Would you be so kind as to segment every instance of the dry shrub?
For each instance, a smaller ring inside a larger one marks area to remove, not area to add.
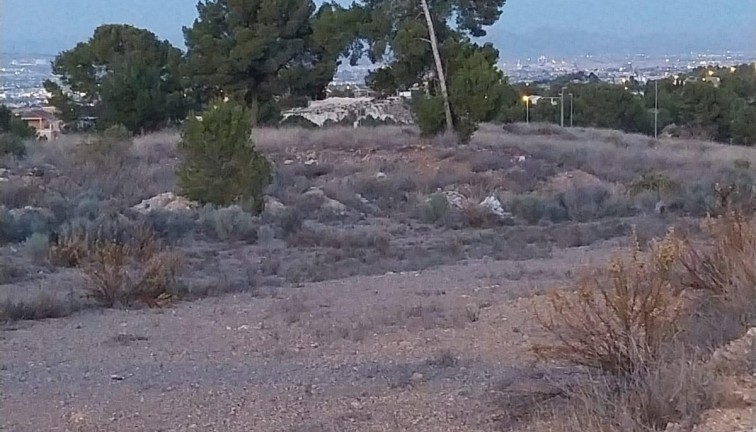
[[[608,269],[579,279],[576,295],[554,292],[550,297],[550,310],[547,315],[537,314],[537,318],[543,327],[557,338],[558,343],[554,345],[541,345],[534,347],[536,353],[542,358],[568,361],[575,364],[596,368],[617,375],[630,375],[659,358],[665,343],[670,342],[676,333],[683,309],[684,300],[682,291],[675,286],[676,274],[682,246],[681,240],[671,230],[663,240],[652,243],[650,254],[641,254],[638,244],[629,258],[613,257]]]
[[[106,307],[127,306],[138,303],[151,307],[162,307],[175,300],[174,288],[176,275],[183,263],[183,257],[179,252],[168,249],[151,232],[144,230],[137,230],[133,237],[124,243],[104,238],[92,238],[80,236],[59,239],[51,251],[53,261],[62,262],[78,268],[85,274],[89,281],[86,287],[87,296]]]
[[[571,404],[566,408],[558,408],[553,411],[555,431],[620,432],[646,432],[656,430],[664,430],[671,424],[680,425],[684,431],[694,424],[703,412],[719,405],[725,398],[720,378],[707,364],[683,356],[671,362],[655,362],[622,380],[604,376],[592,376],[584,380],[577,386],[565,392]]]
[[[685,283],[692,288],[709,294],[707,300],[716,302],[720,307],[729,308],[733,306],[745,308],[740,313],[753,312],[756,300],[756,232],[752,218],[737,212],[729,211],[716,218],[709,217],[703,223],[703,229],[710,239],[709,244],[703,247],[697,247],[689,242],[682,257],[682,262],[685,269]]]
[[[700,244],[689,239],[680,239],[671,232],[661,241],[653,242],[649,252],[641,255],[636,246],[630,259],[613,259],[609,269],[592,278],[580,279],[576,295],[552,294],[549,314],[546,318],[538,316],[541,323],[557,340],[557,344],[534,347],[543,358],[563,361],[600,370],[599,379],[591,379],[569,392],[570,407],[557,409],[555,414],[557,430],[614,431],[639,431],[662,430],[671,423],[681,430],[689,430],[707,409],[731,407],[742,402],[728,381],[740,375],[752,373],[746,359],[727,371],[717,365],[718,350],[711,356],[711,350],[743,335],[754,322],[756,314],[756,233],[752,216],[729,209],[716,218],[707,218],[703,224],[707,242]],[[702,331],[702,318],[708,318],[706,333]]]

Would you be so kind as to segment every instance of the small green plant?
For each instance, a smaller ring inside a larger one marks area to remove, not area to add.
[[[418,94],[413,98],[411,107],[416,118],[416,122],[423,136],[432,136],[441,133],[445,127],[445,122],[443,100],[440,96],[430,96],[423,94]]]
[[[523,219],[530,224],[536,224],[543,218],[546,213],[546,205],[543,199],[535,195],[523,195],[514,197],[510,203],[511,211],[513,215]]]
[[[9,155],[19,157],[23,157],[26,153],[26,147],[22,138],[16,135],[8,133],[0,133],[0,156]]]
[[[445,216],[446,216],[450,209],[450,205],[446,196],[442,193],[434,193],[423,203],[421,205],[419,209],[421,221],[422,220],[427,223],[435,223],[441,220]]]
[[[209,234],[221,241],[245,241],[253,243],[257,238],[258,222],[255,217],[244,211],[238,206],[217,209],[208,205],[203,208],[200,214],[200,222],[206,229]]]
[[[193,117],[188,120],[182,131],[182,138],[178,146],[184,158],[177,172],[179,185],[184,195],[191,199],[204,204],[212,204],[220,206],[240,205],[246,210],[261,212],[264,207],[263,191],[271,180],[271,168],[269,162],[254,147],[251,141],[251,116],[245,107],[231,102],[220,101],[215,103],[199,117]]]
[[[132,147],[133,143],[133,138],[131,133],[122,125],[116,125],[106,129],[85,137],[79,144],[77,148],[77,156],[81,161],[96,164],[106,169],[117,169],[122,166]]]
[[[644,192],[650,191],[655,193],[657,201],[662,200],[662,194],[666,193],[673,192],[679,189],[679,184],[674,181],[664,174],[656,173],[651,173],[649,174],[645,174],[628,186],[628,191],[632,196],[636,196]]]
[[[736,168],[742,170],[746,170],[750,169],[751,165],[751,164],[750,160],[738,158],[740,159],[735,159],[733,163],[735,167]]]

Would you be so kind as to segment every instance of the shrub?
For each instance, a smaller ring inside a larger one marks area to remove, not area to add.
[[[81,264],[85,251],[94,247],[94,243],[111,242],[123,244],[130,241],[140,230],[123,215],[116,213],[105,213],[92,220],[80,217],[72,219],[61,225],[57,231],[53,233],[53,240],[50,250],[51,261],[54,265],[70,267],[75,267]]]
[[[424,202],[419,207],[419,216],[422,221],[428,223],[434,223],[438,222],[447,215],[450,209],[450,205],[446,196],[442,193],[434,193]]]
[[[650,253],[641,255],[638,244],[629,259],[613,258],[607,270],[579,279],[576,294],[553,293],[550,297],[549,315],[537,315],[542,326],[557,338],[559,343],[555,345],[540,345],[535,347],[536,353],[545,358],[563,360],[580,365],[596,368],[618,376],[631,376],[659,359],[664,345],[671,342],[678,328],[683,304],[682,290],[675,285],[683,243],[671,231],[662,241],[652,243]]]
[[[6,133],[0,133],[0,156],[10,155],[18,157],[22,157],[26,155],[26,146],[23,139],[17,135]]]
[[[25,241],[30,236],[35,233],[42,233],[46,234],[50,232],[54,224],[54,216],[48,210],[35,208],[8,210],[0,205],[0,244],[7,243],[16,243]]]
[[[605,217],[620,216],[625,216],[631,213],[629,202],[613,195],[609,189],[603,186],[586,186],[571,189],[560,195],[560,200],[568,215],[569,219],[580,222],[585,222],[598,219]]]
[[[86,287],[87,296],[93,299],[104,307],[129,306],[138,303],[151,307],[162,306],[174,299],[174,287],[176,275],[182,264],[182,257],[179,253],[165,249],[161,242],[151,233],[145,230],[139,232],[128,242],[124,243],[103,239],[88,241],[84,239],[72,239],[67,243],[76,257],[77,267],[81,269],[89,281]]]
[[[582,381],[577,387],[566,392],[571,404],[565,417],[555,419],[558,423],[555,431],[564,432],[580,430],[590,432],[598,431],[607,432],[647,432],[655,430],[669,430],[669,424],[681,424],[692,425],[704,411],[715,407],[722,401],[721,380],[708,365],[692,360],[681,353],[680,357],[670,362],[657,362],[626,380],[618,380],[604,376],[592,376]]]
[[[629,185],[628,190],[631,195],[637,195],[643,192],[651,191],[655,193],[657,201],[661,200],[663,194],[679,190],[679,184],[663,174],[657,173],[653,173],[649,174],[644,174]]]
[[[201,118],[190,117],[182,131],[182,138],[178,146],[185,158],[177,170],[178,182],[183,194],[190,199],[206,204],[225,206],[238,204],[261,213],[264,206],[263,192],[271,180],[271,168],[269,162],[255,149],[250,140],[251,130],[250,115],[244,107],[232,103],[216,102],[213,106],[203,113]]]
[[[275,234],[276,234],[274,229],[268,225],[263,225],[258,228],[257,233],[257,237],[260,243],[267,244],[271,242],[275,239]]]
[[[35,233],[25,240],[24,247],[25,249],[34,262],[42,262],[47,257],[49,250],[49,235],[39,233]]]
[[[713,315],[714,322],[721,333],[719,343],[729,342],[731,338],[739,336],[751,326],[756,325],[756,228],[752,219],[734,211],[728,211],[716,218],[708,217],[703,224],[703,229],[712,242],[707,248],[699,248],[689,242],[682,256],[682,263],[685,270],[683,282],[694,290],[700,291],[703,295],[699,300],[699,307],[705,315]]]
[[[738,158],[740,159],[735,159],[733,162],[734,168],[742,170],[746,170],[750,169],[751,165],[750,161],[746,159]]]
[[[257,219],[237,206],[217,209],[211,206],[207,205],[200,211],[200,223],[211,236],[221,241],[245,241],[253,243],[257,238],[257,231],[259,224]]]
[[[151,211],[143,218],[143,224],[160,238],[171,244],[176,242],[193,232],[196,226],[195,218],[185,212],[163,211]]]
[[[411,107],[415,117],[416,122],[423,136],[433,136],[442,132],[446,126],[443,99],[441,96],[430,96],[423,94],[418,94],[413,98]]]
[[[535,195],[529,194],[531,195],[522,195],[514,197],[509,204],[512,214],[526,221],[531,224],[536,224],[542,219],[546,211],[546,205],[543,199]]]
[[[80,160],[103,165],[106,167],[117,167],[123,164],[132,148],[133,144],[132,134],[122,125],[117,125],[108,128],[103,131],[87,136],[80,142],[76,149],[77,156]]]

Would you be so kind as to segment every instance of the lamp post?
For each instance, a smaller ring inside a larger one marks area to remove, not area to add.
[[[574,95],[573,93],[569,93],[570,99],[570,127],[573,127],[573,122],[574,104]]]
[[[560,125],[563,129],[564,125],[564,90],[563,88],[560,94]]]
[[[655,94],[654,125],[654,139],[658,138],[658,115],[659,111],[658,100],[658,80],[655,80]]]
[[[529,100],[530,100],[529,96],[526,95],[522,97],[522,99],[526,105],[526,124],[529,124]]]

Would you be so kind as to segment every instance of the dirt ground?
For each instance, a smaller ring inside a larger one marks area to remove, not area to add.
[[[528,348],[531,342],[541,336],[532,319],[532,293],[558,286],[561,279],[577,267],[597,265],[612,245],[572,249],[554,254],[553,259],[516,262],[478,261],[425,271],[315,283],[268,298],[235,295],[180,304],[171,309],[130,311],[96,310],[57,320],[18,323],[2,331],[2,431],[180,431],[191,430],[216,431],[479,431],[497,430],[504,419],[496,397],[508,380],[534,372]]]
[[[628,236],[635,229],[642,246],[672,225],[694,232],[714,198],[710,186],[724,180],[752,186],[752,171],[732,167],[736,160],[756,161],[752,149],[693,142],[663,141],[596,130],[564,131],[535,126],[509,130],[488,126],[466,147],[429,143],[401,129],[260,130],[255,142],[277,168],[265,213],[254,217],[232,207],[134,214],[134,207],[175,189],[176,134],[160,134],[137,139],[123,160],[117,158],[118,172],[75,158],[76,136],[57,147],[36,147],[27,160],[7,162],[0,175],[0,219],[12,227],[0,237],[0,352],[0,431],[271,431],[294,432],[377,431],[569,431],[543,417],[566,399],[562,389],[585,378],[584,370],[535,361],[530,347],[547,337],[534,316],[549,290],[562,287],[583,269],[605,266],[611,254],[629,245]],[[166,245],[181,252],[186,261],[176,288],[182,300],[165,309],[105,309],[84,296],[89,281],[82,270],[52,263],[49,253],[51,239],[64,232],[126,232],[144,224],[152,228]],[[742,385],[749,401],[704,414],[695,432],[753,432],[756,384]],[[679,187],[663,196],[669,212],[658,214],[659,190],[634,196],[627,191],[648,170],[661,172]],[[482,205],[492,200],[503,208],[498,213]]]

